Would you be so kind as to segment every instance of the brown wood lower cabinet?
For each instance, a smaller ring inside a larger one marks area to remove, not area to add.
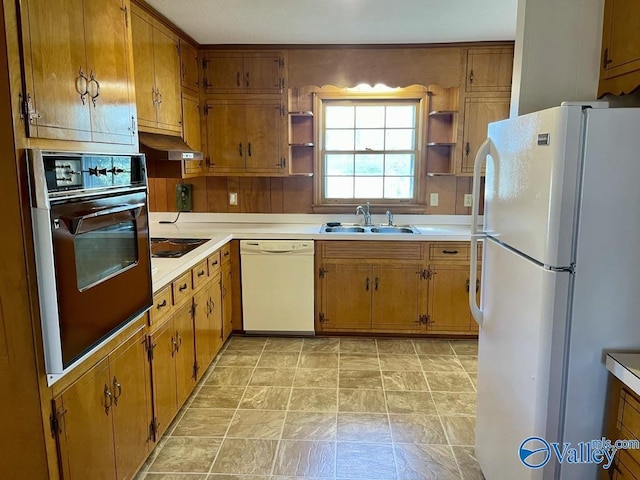
[[[195,309],[194,319],[197,371],[197,378],[199,379],[220,349],[223,343],[222,334],[222,298],[220,280],[220,274],[218,274],[207,282],[203,288],[196,293],[193,300]]]
[[[477,329],[471,317],[468,305],[469,271],[469,247],[467,242],[446,242],[342,241],[316,242],[316,265],[317,271],[316,296],[316,328],[318,332],[390,333],[468,335],[477,333]]]
[[[640,397],[615,377],[610,376],[610,383],[608,393],[608,401],[606,414],[607,424],[606,438],[613,443],[617,440],[638,440],[640,436]],[[602,480],[614,479],[619,480],[640,480],[640,450],[631,448],[627,450],[620,450],[616,451],[613,463],[608,470],[603,470],[601,476]]]
[[[222,264],[221,281],[222,307],[222,337],[223,343],[228,338],[233,330],[232,315],[233,302],[232,291],[232,269],[231,262],[228,261]]]
[[[151,404],[145,331],[141,329],[54,399],[54,423],[57,422],[57,433],[63,479],[103,479],[107,480],[132,478],[150,451],[149,425]]]

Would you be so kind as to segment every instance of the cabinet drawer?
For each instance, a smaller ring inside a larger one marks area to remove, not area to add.
[[[152,326],[158,324],[172,309],[172,294],[171,287],[169,286],[164,288],[154,296],[154,303],[149,312],[149,325]]]
[[[221,262],[221,252],[219,249],[207,258],[208,267],[208,274],[210,277],[216,275],[219,270]]]
[[[631,449],[629,450],[620,450],[616,452],[616,457],[611,468],[615,472],[613,478],[617,480],[636,480],[640,478],[640,466],[635,462],[629,454],[635,450]]]
[[[470,247],[468,243],[456,242],[450,242],[446,243],[431,243],[429,250],[429,259],[434,261],[459,262],[467,263],[470,257],[469,252]]]
[[[380,241],[326,241],[320,243],[321,254],[324,259],[387,259],[401,261],[408,260],[406,261],[423,260],[422,242],[418,242],[404,241],[400,242]]]
[[[192,268],[192,279],[193,289],[195,290],[207,281],[208,277],[208,271],[207,260],[204,260]]]
[[[177,305],[190,296],[192,291],[191,284],[192,283],[191,276],[191,271],[188,271],[172,282],[173,304]]]
[[[229,242],[222,247],[219,250],[221,258],[221,263],[224,264],[231,260],[231,246]]]

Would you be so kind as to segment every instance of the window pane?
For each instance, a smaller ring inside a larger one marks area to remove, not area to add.
[[[384,182],[384,198],[394,199],[411,198],[413,197],[413,177],[385,177]]]
[[[354,130],[326,130],[326,144],[325,146],[326,150],[345,150],[354,151]]]
[[[354,106],[327,106],[325,110],[325,128],[354,128]]]
[[[355,198],[382,198],[383,194],[383,177],[355,177]]]
[[[384,159],[383,155],[363,155],[356,155],[355,160],[355,175],[378,175],[380,176],[384,174],[383,167]]]
[[[326,157],[326,171],[327,175],[353,175],[354,171],[353,160],[354,160],[353,155],[349,154],[327,154]]]
[[[326,177],[325,181],[326,183],[326,198],[353,198],[353,177],[349,176],[350,177]]]
[[[386,110],[386,128],[415,128],[415,106],[388,106]]]
[[[380,151],[384,149],[384,129],[373,129],[371,130],[356,130],[356,145],[355,149],[360,151],[369,150]]]
[[[391,154],[385,156],[385,175],[399,176],[404,175],[414,175],[414,154]]]
[[[356,106],[356,128],[384,128],[385,124],[385,106]]]
[[[398,129],[396,130],[386,130],[386,135],[385,146],[386,150],[414,150],[414,129]]]

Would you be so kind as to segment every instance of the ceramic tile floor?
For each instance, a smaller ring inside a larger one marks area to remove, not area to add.
[[[227,343],[137,476],[137,480],[189,480],[364,479],[368,480],[461,479],[468,480],[483,479],[474,456],[475,394],[477,342],[422,339],[319,338],[257,338],[233,336]]]

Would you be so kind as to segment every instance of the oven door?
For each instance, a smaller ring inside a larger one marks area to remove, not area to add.
[[[52,205],[50,215],[54,265],[62,362],[64,369],[107,336],[147,309],[152,305],[152,287],[151,283],[148,216],[145,191]]]

